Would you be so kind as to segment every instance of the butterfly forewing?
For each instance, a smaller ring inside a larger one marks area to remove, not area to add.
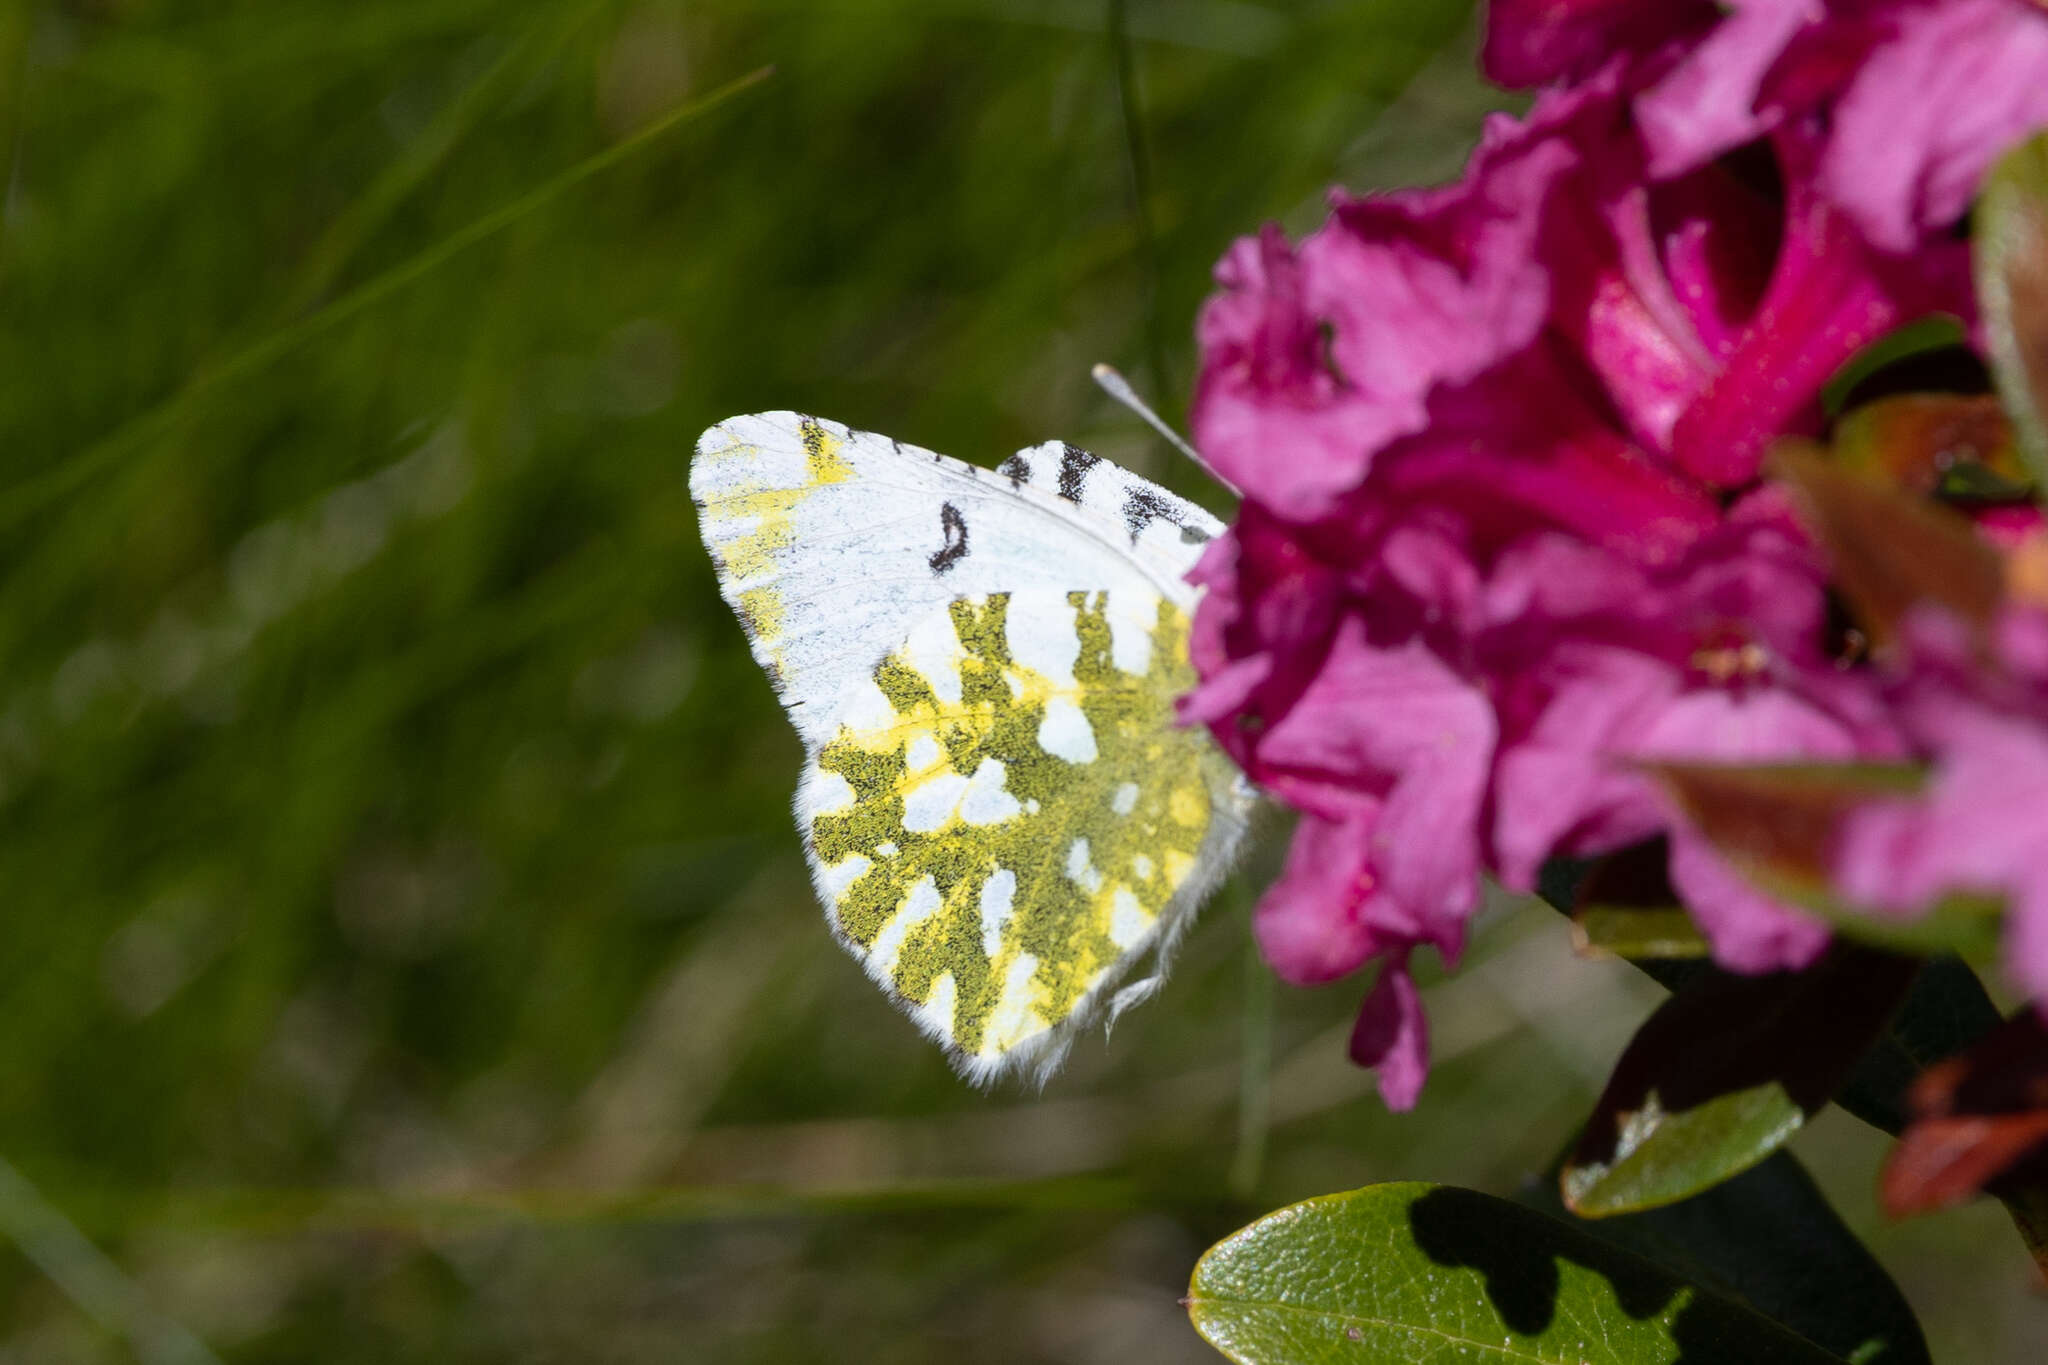
[[[1058,443],[1021,452],[993,472],[797,414],[770,414],[722,422],[701,439],[691,482],[726,593],[809,751],[796,814],[830,924],[871,975],[974,1078],[1055,1067],[1077,1027],[1145,956],[1160,954],[1231,858],[1246,812],[1227,763],[1202,734],[1174,726],[1173,700],[1193,683],[1185,643],[1195,592],[1182,578],[1217,525],[1206,513],[1102,460]]]
[[[1073,589],[1148,586],[1188,606],[1193,592],[1181,579],[1219,525],[1205,512],[1098,458],[1060,446],[1019,452],[998,473],[885,438],[790,412],[730,418],[702,436],[690,478],[705,540],[719,563],[722,591],[747,628],[756,657],[775,680],[797,730],[809,744],[820,744],[843,691],[900,641],[914,620],[954,597],[1037,584]]]

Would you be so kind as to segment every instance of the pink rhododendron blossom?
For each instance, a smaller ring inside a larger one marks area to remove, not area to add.
[[[1822,188],[1853,216],[1873,243],[1892,252],[1910,249],[1924,232],[1941,230],[1961,217],[1994,159],[2017,139],[2048,124],[2048,10],[2030,0],[1945,0],[1896,6],[1891,32],[1871,49],[1831,109],[1833,127],[1821,173]]]
[[[1739,502],[1726,522],[1671,569],[1649,571],[1610,565],[1601,592],[1587,592],[1591,556],[1552,537],[1531,540],[1501,559],[1494,584],[1506,662],[1492,686],[1504,733],[1494,779],[1493,867],[1510,887],[1532,889],[1542,861],[1555,854],[1598,855],[1665,831],[1671,842],[1670,877],[1724,964],[1747,972],[1805,965],[1825,943],[1819,925],[1761,896],[1729,873],[1698,836],[1673,817],[1640,765],[1661,761],[1755,762],[1865,758],[1899,753],[1901,744],[1871,682],[1841,671],[1821,648],[1826,609],[1821,562],[1773,488]]]
[[[1675,38],[1698,34],[1712,25],[1721,10],[1710,0],[1542,0],[1490,0],[1481,65],[1488,77],[1508,87],[1530,87],[1589,76],[1619,52],[1641,54],[1656,50]]]
[[[1570,143],[1528,134],[1507,119],[1495,119],[1473,159],[1478,172],[1456,187],[1342,202],[1329,223],[1294,251],[1275,227],[1235,245],[1216,270],[1221,291],[1203,311],[1197,330],[1205,361],[1193,401],[1193,422],[1211,462],[1246,493],[1291,516],[1306,518],[1326,512],[1335,496],[1356,484],[1379,449],[1427,425],[1426,399],[1438,384],[1467,380],[1534,334],[1541,322],[1548,282],[1530,247],[1556,180],[1578,157]],[[1586,101],[1577,95],[1548,100],[1546,122],[1569,121]],[[1398,346],[1380,344],[1390,334],[1402,337]]]
[[[1917,612],[1902,633],[1897,709],[1919,751],[1934,758],[1927,789],[1917,797],[1872,801],[1851,814],[1838,839],[1835,874],[1839,891],[1858,906],[1911,918],[1952,892],[2000,896],[2007,902],[2005,964],[2012,979],[2048,1014],[2048,841],[2042,837],[2042,813],[2048,810],[2048,611],[2018,604],[2007,607],[1984,649],[1973,634],[1933,608]]]
[[[1407,960],[1424,943],[1455,959],[1485,869],[1526,887],[1549,856],[1600,854],[1665,833],[1672,877],[1726,964],[1750,971],[1800,964],[1821,949],[1824,930],[1740,882],[1668,809],[1639,766],[1653,760],[1825,759],[1896,754],[1901,747],[1868,680],[1840,669],[1823,649],[1824,566],[1778,493],[1753,491],[1767,444],[1785,431],[1817,430],[1819,387],[1858,347],[1930,306],[1966,307],[1958,248],[1898,259],[1870,250],[1813,186],[1813,146],[1788,132],[1777,137],[1778,189],[1711,164],[1669,181],[1652,181],[1625,87],[1608,71],[1541,97],[1526,121],[1495,120],[1461,183],[1444,189],[1335,200],[1329,222],[1294,249],[1273,229],[1232,248],[1203,317],[1194,429],[1210,460],[1247,495],[1236,525],[1205,556],[1191,651],[1202,682],[1184,703],[1257,782],[1304,813],[1286,872],[1260,905],[1256,931],[1277,972],[1301,984],[1328,981],[1382,959],[1352,1050],[1379,1065],[1389,1104],[1412,1102],[1427,1056]]]
[[[1605,61],[1624,64],[1653,177],[1661,179],[1689,172],[1746,143],[1788,128],[1819,129],[1817,186],[1871,245],[1889,254],[1917,251],[1961,217],[1991,161],[2018,137],[2048,124],[2048,9],[2030,0],[1734,0],[1720,7],[1655,0],[1544,3],[1540,0],[1496,0],[1490,13],[1485,60],[1489,74],[1506,84],[1525,86],[1584,76]]]

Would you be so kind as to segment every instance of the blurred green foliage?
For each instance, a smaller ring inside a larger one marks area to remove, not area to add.
[[[1439,1069],[1418,1117],[1388,1117],[1340,1058],[1353,991],[1248,993],[1243,917],[1269,849],[1206,916],[1166,993],[1077,1056],[1045,1094],[969,1091],[838,953],[820,926],[786,813],[799,751],[715,592],[684,485],[687,451],[703,426],[738,411],[795,406],[982,461],[1061,435],[1215,500],[1085,379],[1106,358],[1176,412],[1191,376],[1190,324],[1215,257],[1263,218],[1313,222],[1324,183],[1389,184],[1446,173],[1494,98],[1469,73],[1465,4],[1132,0],[1129,56],[1151,194],[1138,214],[1106,5],[1086,0],[306,0],[25,0],[0,10],[0,452],[1,1157],[0,1360],[1124,1361],[1208,1358],[1173,1301],[1200,1247],[1254,1212],[1297,1196],[1405,1175],[1505,1189],[1550,1157],[1648,997],[1625,973],[1571,962],[1542,914],[1500,917],[1437,1000]],[[705,111],[691,105],[765,65],[774,74]]]

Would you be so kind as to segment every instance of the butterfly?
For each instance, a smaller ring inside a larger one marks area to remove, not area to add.
[[[977,1083],[1013,1073],[1049,1077],[1086,1021],[1115,1015],[1157,987],[1176,938],[1231,862],[1253,799],[1206,733],[1175,725],[1174,700],[1194,683],[1186,642],[1198,590],[1184,581],[1206,543],[1224,529],[1208,512],[1099,457],[1058,441],[1022,450],[991,470],[812,416],[777,411],[727,419],[699,438],[689,484],[721,585],[807,751],[794,813],[830,929],[879,986]]]

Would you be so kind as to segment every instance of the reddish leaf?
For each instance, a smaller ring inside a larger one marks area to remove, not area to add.
[[[1911,794],[1923,781],[1919,769],[1900,765],[1858,764],[1790,764],[1738,765],[1693,763],[1653,765],[1650,770],[1673,796],[1692,823],[1741,871],[1768,875],[1775,882],[1801,882],[1823,887],[1829,879],[1835,834],[1846,812],[1875,797]]]
[[[1997,554],[1960,515],[1898,488],[1882,478],[1833,463],[1811,446],[1785,442],[1774,454],[1774,471],[1798,491],[1806,503],[1815,531],[1830,554],[1835,581],[1875,644],[1883,645],[1906,610],[1921,602],[1938,603],[1973,625],[1986,625],[2003,596],[2003,569]]]
[[[1946,895],[1910,917],[1875,913],[1841,900],[1833,890],[1831,872],[1837,833],[1846,814],[1867,800],[1913,794],[1924,778],[1920,769],[1903,765],[1858,764],[1748,765],[1670,764],[1650,767],[1686,816],[1735,870],[1768,892],[1824,918],[1840,932],[1884,948],[1925,955],[1954,952],[1978,959],[1995,953],[2002,906],[1996,899],[1966,894]]]
[[[2040,1147],[2048,1137],[2048,1111],[2004,1116],[1962,1116],[1921,1120],[1910,1127],[1887,1159],[1882,1186],[1886,1210],[1896,1217],[1957,1205],[1978,1195],[1986,1185]]]
[[[2048,1031],[2035,1011],[2026,1008],[1966,1054],[1930,1068],[1915,1084],[1910,1098],[1916,1117],[1893,1150],[1883,1174],[1882,1191],[1887,1210],[1896,1216],[1957,1204],[1984,1190],[2036,1185],[2048,1169]]]

